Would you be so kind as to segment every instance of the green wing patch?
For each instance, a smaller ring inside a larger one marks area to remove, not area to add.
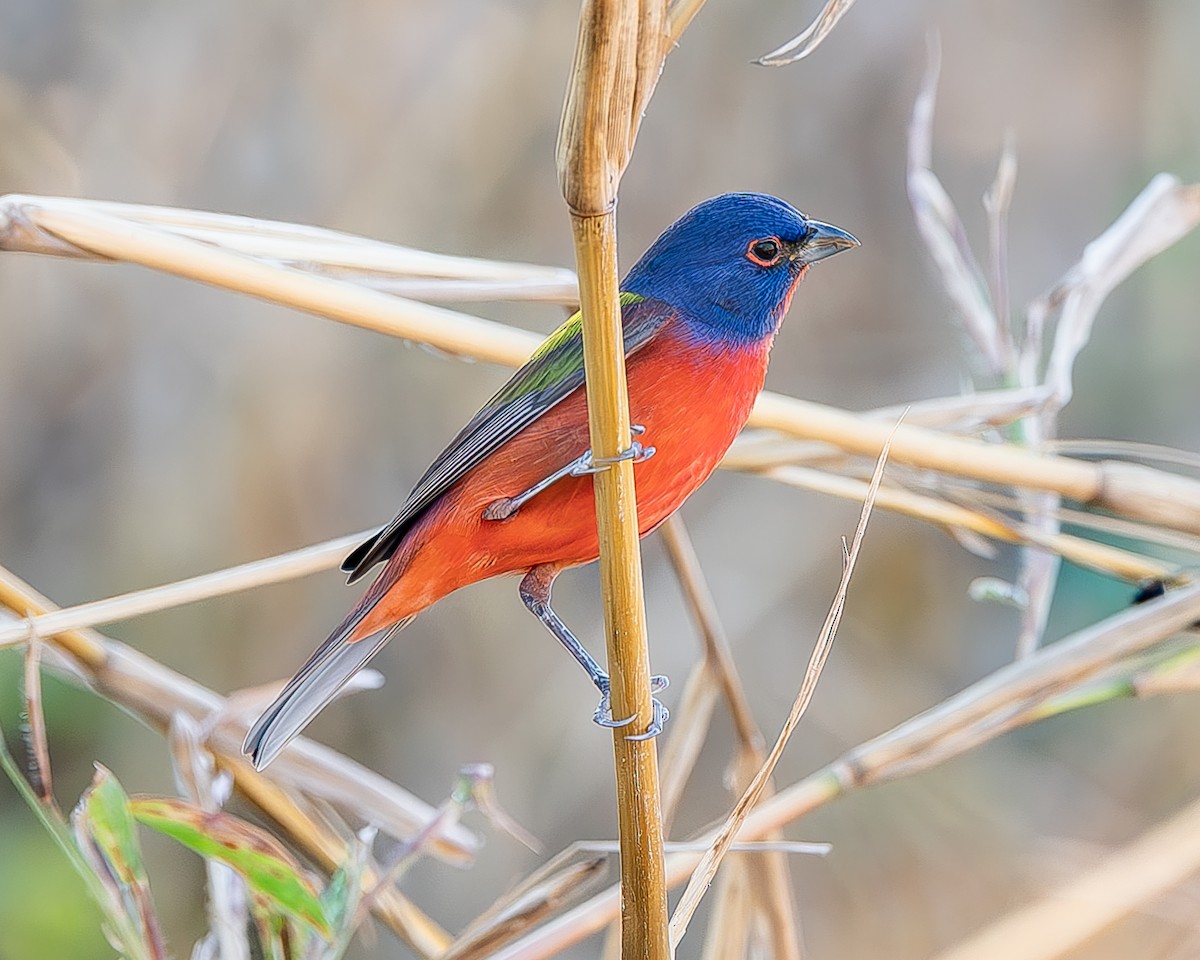
[[[360,545],[342,563],[351,583],[365,574],[374,564],[390,558],[418,516],[458,480],[508,440],[584,384],[584,369],[581,316],[578,312],[553,332],[493,398],[489,400],[434,462],[414,488],[399,515],[378,534]],[[627,357],[642,346],[673,316],[673,309],[664,303],[625,292],[621,296],[624,346]]]

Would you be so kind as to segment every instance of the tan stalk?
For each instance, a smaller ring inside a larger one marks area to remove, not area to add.
[[[669,824],[689,774],[707,734],[718,687],[723,692],[739,742],[733,763],[733,789],[739,793],[747,788],[766,759],[764,739],[753,715],[713,598],[683,519],[676,513],[661,528],[664,543],[704,642],[704,660],[687,684],[676,721],[679,726],[672,732],[663,756],[664,777],[663,802],[665,821]],[[771,940],[770,955],[778,960],[800,960],[800,946],[794,893],[785,853],[773,851],[738,860],[738,867],[760,892],[752,901],[753,914],[761,916]],[[719,905],[730,894],[719,888],[715,899]],[[769,841],[784,839],[774,831],[763,838]],[[764,797],[775,793],[772,782],[764,788]],[[708,925],[712,932],[719,926],[715,918]],[[715,943],[710,932],[707,943]]]
[[[174,235],[311,272],[336,274],[368,285],[425,281],[431,288],[462,290],[465,283],[477,293],[491,292],[494,300],[498,291],[511,290],[517,299],[548,299],[569,304],[577,301],[575,274],[564,268],[453,256],[376,241],[356,235],[305,225],[178,208],[70,198],[9,195],[0,198],[0,223],[5,223],[5,249],[99,260],[98,253],[51,238],[37,223],[38,211],[54,211],[61,215],[92,213],[115,220],[156,228]]]
[[[738,675],[732,653],[712,595],[684,521],[677,513],[662,524],[661,535],[669,556],[703,640],[705,659],[710,664],[724,694],[737,735],[743,747],[761,751],[764,745],[763,737],[753,717],[748,698]]]
[[[880,453],[853,539],[847,548],[843,540],[844,558],[842,577],[826,619],[816,641],[798,693],[787,718],[771,750],[747,786],[690,877],[688,884],[671,918],[670,933],[673,948],[681,941],[704,893],[754,807],[766,792],[775,768],[789,739],[808,707],[830,651],[840,623],[850,582],[889,453],[889,437]]]
[[[1045,533],[1025,523],[895,487],[881,487],[876,500],[877,507],[948,527],[967,530],[996,540],[1012,543],[1032,543],[1054,552],[1073,563],[1133,582],[1148,579],[1165,579],[1171,582],[1185,582],[1190,578],[1176,566],[1117,547],[1067,534]],[[868,486],[866,481],[802,467],[776,467],[763,472],[763,476],[791,485],[846,499],[861,501]]]
[[[151,727],[165,734],[175,714],[182,711],[201,723],[219,714],[225,701],[216,694],[123,645],[87,631],[74,630],[38,638],[55,657],[46,663],[60,668],[134,714]],[[240,735],[234,738],[211,737],[209,745],[219,768],[229,771],[239,791],[282,827],[299,847],[328,869],[336,868],[346,856],[346,844],[310,818],[290,795],[271,778],[254,770],[240,755]],[[436,956],[450,943],[451,937],[395,889],[389,889],[372,905],[374,914],[424,957]],[[54,606],[9,572],[0,567],[0,606],[26,615],[49,612]],[[431,846],[440,855],[461,861],[466,853],[445,836]],[[353,764],[366,781],[383,779],[370,771]],[[330,779],[342,777],[341,771],[327,766],[322,772]],[[288,761],[281,757],[282,767],[271,776],[287,772]]]
[[[1188,627],[1200,617],[1200,585],[1191,585],[1084,629],[994,673],[928,711],[851,750],[827,766],[765,800],[751,810],[738,833],[738,841],[755,841],[858,787],[912,775],[953,758],[1011,728],[1005,721],[1022,710],[1030,721],[1037,716],[1032,707],[1083,685],[1111,666]],[[619,911],[619,892],[612,887],[495,954],[490,960],[545,960],[602,929]],[[668,855],[665,872],[669,886],[686,881],[701,859],[700,854],[688,851]]]
[[[521,365],[541,340],[538,335],[458,312],[395,297],[343,280],[312,275],[150,226],[91,211],[39,208],[35,198],[26,198],[20,221],[0,206],[0,249],[63,254],[81,249],[102,258],[138,264],[394,336],[427,344],[452,354],[510,366]],[[907,424],[896,434],[892,461],[972,479],[1056,493],[1080,503],[1184,532],[1200,533],[1200,482],[1139,465],[1112,461],[1088,462],[953,436]],[[874,458],[882,447],[889,428],[852,413],[764,391],[750,417],[750,426],[771,427],[796,437],[823,441],[845,451]]]
[[[1078,502],[1191,533],[1200,533],[1200,482],[1136,464],[1113,461],[1089,462],[1034,453],[1009,444],[995,444],[946,434],[906,424],[895,433],[890,457],[894,462],[993,483],[1054,492]],[[762,393],[757,403],[750,424],[832,444],[847,452],[874,457],[882,448],[891,430],[886,424],[868,421],[855,414],[777,394]]]
[[[369,533],[360,533],[339,538],[302,549],[175,582],[29,617],[16,623],[0,625],[0,647],[23,642],[34,634],[51,635],[86,627],[111,623],[178,606],[301,577],[332,568]]]
[[[597,459],[616,458],[631,444],[617,269],[615,208],[618,183],[630,156],[641,117],[667,55],[665,0],[584,0],[573,70],[569,81],[558,146],[558,166],[563,195],[570,210],[579,279],[591,448]],[[628,740],[627,733],[646,731],[653,717],[633,465],[625,459],[594,477],[601,577],[613,716],[637,718],[629,725],[614,729],[622,900],[621,923],[622,957],[628,960],[665,960],[670,955],[656,746],[652,740]]]

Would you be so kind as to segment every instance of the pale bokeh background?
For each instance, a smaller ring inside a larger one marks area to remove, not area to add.
[[[1198,178],[1200,6],[1173,2],[985,0],[859,4],[810,61],[776,71],[748,63],[802,27],[816,5],[712,0],[669,60],[621,191],[621,251],[626,264],[692,203],[723,190],[770,190],[858,234],[864,247],[812,272],[775,347],[770,387],[857,409],[955,393],[964,367],[956,325],[913,229],[904,190],[904,130],[924,63],[926,31],[940,29],[944,61],[934,161],[980,245],[985,223],[977,199],[990,182],[1005,129],[1014,131],[1021,165],[1012,217],[1012,288],[1017,306],[1048,287],[1159,169]],[[436,250],[571,265],[571,245],[553,164],[554,139],[576,31],[576,5],[550,2],[319,2],[90,4],[75,0],[0,3],[0,189],[181,205],[320,224]],[[432,456],[507,375],[492,367],[461,364],[364,332],[136,269],[0,256],[0,562],[67,604],[238,563],[386,521]],[[1068,876],[1176,809],[1200,789],[1194,696],[1091,709],[1018,733],[934,772],[842,800],[791,828],[790,836],[833,841],[832,856],[794,862],[801,912],[812,957],[920,959]],[[328,709],[312,732],[437,803],[463,761],[493,761],[503,802],[554,851],[574,838],[613,836],[611,744],[589,721],[595,695],[577,669],[521,606],[511,581],[465,590],[419,620],[378,660],[388,686]],[[1017,615],[965,599],[972,577],[1013,573],[1013,553],[979,561],[935,529],[877,514],[840,637],[813,707],[779,771],[782,785],[1007,662]],[[838,574],[839,536],[851,531],[857,508],[741,476],[718,475],[685,509],[761,723],[772,735],[786,713]],[[1081,361],[1063,435],[1137,439],[1198,449],[1200,238],[1192,237],[1145,268],[1111,300]],[[109,633],[222,691],[289,675],[358,595],[335,573],[115,626]],[[4,782],[0,787],[0,958],[109,956],[80,883]],[[100,759],[132,790],[172,790],[161,741],[94,697],[51,683],[47,700],[60,800],[70,806]],[[414,898],[455,929],[537,861],[508,838],[494,835],[471,871],[426,864],[407,883]],[[1188,886],[1080,955],[1091,958],[1191,956],[1197,888]],[[654,667],[683,681],[698,646],[660,544],[645,546]],[[150,839],[154,890],[177,956],[202,929],[199,860]],[[1051,638],[1121,608],[1130,590],[1068,567],[1051,622]],[[721,777],[731,733],[722,717],[678,823],[680,837],[724,811]],[[556,605],[592,647],[599,647],[597,578],[591,568],[561,579]],[[546,306],[484,306],[484,315],[547,331],[562,313]],[[0,653],[0,719],[15,736],[17,656]],[[371,955],[407,956],[385,931]]]

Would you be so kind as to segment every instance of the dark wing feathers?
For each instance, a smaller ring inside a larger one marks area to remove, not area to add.
[[[480,410],[432,464],[414,488],[398,515],[383,529],[349,554],[341,566],[351,584],[364,575],[376,564],[391,557],[417,518],[457,481],[525,427],[536,420],[584,383],[581,315],[576,313],[550,336],[492,399]],[[622,294],[625,357],[645,345],[674,314],[673,309],[660,301],[644,299],[632,294]]]

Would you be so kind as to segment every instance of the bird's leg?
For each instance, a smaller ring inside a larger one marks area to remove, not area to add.
[[[551,565],[534,566],[521,581],[519,589],[522,600],[527,607],[567,649],[588,674],[602,696],[592,720],[602,726],[613,728],[624,726],[633,721],[634,716],[618,720],[612,717],[610,677],[550,607],[551,586],[560,569]],[[626,739],[635,740],[650,739],[660,733],[669,716],[669,711],[658,699],[652,697],[653,716],[645,734],[631,735]],[[664,674],[650,677],[652,695],[660,692],[668,686],[669,680]]]
[[[513,497],[505,497],[494,501],[485,508],[482,515],[485,520],[506,520],[513,516],[525,503],[557,482],[568,477],[578,477],[599,472],[625,460],[631,460],[636,463],[647,460],[657,452],[653,446],[645,446],[635,439],[628,449],[612,458],[594,458],[589,449],[574,460],[548,475],[524,491]],[[631,432],[635,437],[645,433],[645,427],[636,424],[631,426]]]

